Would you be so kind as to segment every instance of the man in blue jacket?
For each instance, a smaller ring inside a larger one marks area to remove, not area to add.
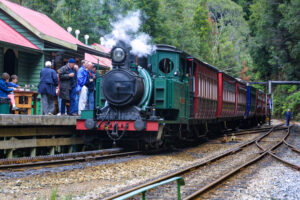
[[[58,78],[56,72],[51,68],[52,64],[50,61],[46,61],[45,66],[45,68],[43,68],[40,74],[40,81],[38,89],[38,92],[41,94],[42,98],[42,102],[43,114],[46,115],[53,115],[54,111],[54,102],[56,94],[56,88],[58,84]]]
[[[78,110],[78,114],[80,115],[82,110],[84,110],[86,106],[87,100],[87,88],[84,86],[86,82],[88,74],[88,62],[84,60],[82,61],[82,65],[80,68],[77,73],[77,82],[76,91],[79,92],[79,97]]]
[[[2,79],[0,79],[0,97],[4,97],[8,98],[8,94],[14,90],[16,89],[14,88],[8,88],[8,84],[10,77],[11,76],[7,73],[3,73],[2,75]]]
[[[289,126],[289,123],[291,119],[293,116],[291,111],[290,110],[289,108],[288,110],[285,114],[286,120],[286,126]]]

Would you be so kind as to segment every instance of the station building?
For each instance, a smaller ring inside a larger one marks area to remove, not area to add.
[[[88,46],[84,44],[44,14],[19,5],[6,0],[0,0],[0,73],[7,72],[11,75],[14,74],[18,75],[19,79],[19,83],[22,87],[26,84],[37,86],[40,80],[40,72],[43,67],[46,60],[52,61],[55,69],[57,69],[64,65],[71,57],[75,58],[78,63],[85,58],[95,63],[99,63],[103,67],[110,67],[111,63],[108,58],[108,51],[105,51],[105,48],[98,44]]]

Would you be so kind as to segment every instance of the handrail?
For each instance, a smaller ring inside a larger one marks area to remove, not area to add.
[[[128,198],[136,195],[142,193],[142,200],[145,200],[146,198],[146,191],[152,189],[161,185],[163,185],[169,183],[173,181],[177,181],[177,182],[178,200],[181,200],[180,186],[183,185],[185,185],[184,179],[181,177],[175,177],[162,181],[158,183],[147,186],[144,187],[126,194],[114,199],[115,200],[124,200]]]

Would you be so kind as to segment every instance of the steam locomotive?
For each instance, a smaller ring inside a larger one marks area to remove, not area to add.
[[[77,122],[76,129],[83,135],[86,141],[96,143],[111,140],[115,143],[122,141],[137,141],[146,149],[158,149],[167,144],[177,143],[181,141],[196,141],[213,133],[228,129],[234,129],[238,127],[249,127],[264,123],[266,115],[265,100],[265,94],[261,91],[254,88],[247,83],[233,77],[217,68],[202,61],[175,47],[167,45],[157,45],[156,51],[148,57],[138,58],[130,54],[130,47],[120,40],[111,50],[111,56],[113,69],[96,80],[95,103],[95,110],[84,110]]]

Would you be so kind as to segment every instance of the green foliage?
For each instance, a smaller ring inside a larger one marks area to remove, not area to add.
[[[209,19],[209,11],[207,5],[207,0],[201,0],[198,5],[194,13],[193,20],[193,26],[198,37],[198,50],[197,55],[199,55],[199,59],[202,59],[208,62],[211,62],[211,55],[212,43],[211,43],[213,35],[212,31],[212,27],[210,22]]]
[[[300,80],[300,16],[299,14],[300,0],[256,0],[250,7],[251,14],[250,16],[249,23],[252,37],[249,45],[251,50],[251,54],[254,61],[253,70],[255,74],[255,80]],[[278,86],[275,88],[274,101],[274,114],[277,116],[282,116],[289,107],[294,113],[295,118],[300,118],[300,104],[299,97],[300,93],[295,86]]]
[[[299,11],[300,1],[296,0],[290,0],[286,1],[282,0],[258,0],[251,7],[250,26],[252,30],[253,37],[253,41],[251,45],[251,50],[255,63],[255,71],[260,71],[261,78],[268,79],[272,78],[275,79],[300,79],[300,30],[299,19],[300,21]]]
[[[284,117],[285,112],[289,109],[292,111],[296,120],[300,121],[300,91],[298,87],[296,86],[288,86],[284,85],[286,86],[277,86],[276,90],[274,94],[274,103],[273,101],[274,108],[274,112],[273,114],[278,117]]]
[[[195,12],[193,20],[195,29],[198,36],[198,45],[199,57],[205,60],[231,74],[237,76],[242,69],[243,63],[252,64],[252,60],[247,47],[249,32],[248,24],[244,18],[244,13],[242,7],[230,0],[200,0]]]
[[[253,2],[253,0],[231,0],[236,3],[242,7],[244,12],[245,12],[246,16],[245,14],[245,19],[248,20],[251,13],[250,12],[250,6]]]

